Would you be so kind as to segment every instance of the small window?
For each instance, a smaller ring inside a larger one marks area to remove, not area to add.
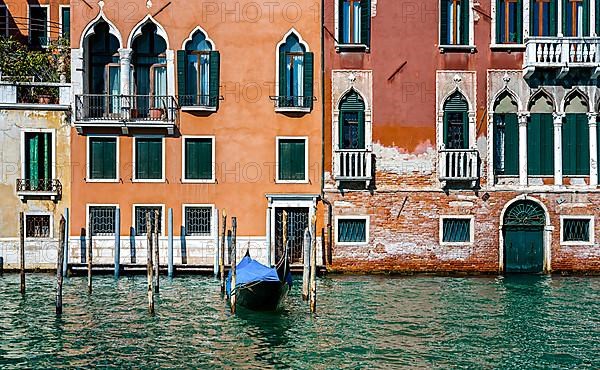
[[[292,34],[287,37],[284,44],[279,47],[279,95],[277,98],[277,108],[312,108],[313,100],[313,72],[314,57],[313,53],[309,52],[297,35]]]
[[[340,0],[339,19],[339,42],[342,44],[361,44],[367,46],[369,45],[370,23],[370,0]]]
[[[34,47],[39,47],[48,45],[49,40],[48,37],[48,7],[29,5],[29,36],[30,44]]]
[[[147,227],[146,214],[150,212],[151,223],[151,227],[154,228],[155,216],[155,211],[158,211],[158,226],[159,234],[161,233],[162,225],[162,206],[135,206],[135,212],[136,236],[142,236],[147,234]]]
[[[116,206],[89,206],[89,226],[91,230],[91,236],[111,236],[115,234],[115,220]]]
[[[50,191],[54,188],[52,179],[53,173],[53,165],[52,160],[53,156],[52,139],[52,134],[47,132],[26,132],[24,135],[24,152],[25,156],[24,161],[24,169],[25,179],[24,183],[26,191]]]
[[[530,0],[530,32],[531,36],[556,36],[557,32],[557,0]]]
[[[590,17],[590,8],[589,0],[563,0],[563,30],[564,36],[571,37],[581,37],[589,35]]]
[[[213,138],[184,138],[184,157],[185,165],[184,180],[201,180],[208,181],[213,180],[214,176],[213,165],[214,161],[213,154]]]
[[[9,33],[9,15],[8,8],[4,5],[0,5],[0,36],[4,36],[7,37]]]
[[[591,242],[591,218],[564,218],[562,225],[562,242],[574,242],[587,243]]]
[[[307,181],[306,156],[306,139],[278,139],[278,180],[283,181]]]
[[[523,8],[521,0],[496,0],[496,42],[500,44],[518,43],[522,43],[522,10]]]
[[[50,238],[51,234],[50,233],[51,226],[50,225],[50,215],[26,215],[25,220],[26,238]]]
[[[367,220],[363,218],[361,219],[338,219],[338,243],[367,243]]]
[[[467,218],[443,218],[442,221],[442,243],[467,243],[471,242],[471,219]]]
[[[70,7],[61,7],[61,37],[69,39],[70,35]]]
[[[207,207],[185,206],[185,221],[186,235],[191,236],[210,236],[211,234],[212,211],[212,207]]]
[[[162,180],[163,176],[163,138],[135,138],[135,180]]]
[[[440,7],[440,34],[441,38],[440,43],[442,45],[469,45],[469,26],[470,0],[441,0]]]
[[[89,178],[92,180],[117,180],[117,138],[111,137],[89,137],[89,159]]]

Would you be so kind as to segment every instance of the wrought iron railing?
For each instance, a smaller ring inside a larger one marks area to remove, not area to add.
[[[51,193],[60,195],[62,192],[62,186],[61,182],[57,179],[17,179],[16,183],[17,193],[30,192]]]
[[[179,107],[176,100],[173,96],[139,95],[114,95],[94,94],[76,95],[76,121],[81,122],[95,122],[110,121],[133,122],[164,122],[175,123]]]
[[[336,159],[336,166],[335,179],[339,181],[361,181],[370,180],[372,177],[372,157],[371,150],[365,149],[343,149],[335,151]]]
[[[280,109],[283,108],[312,108],[313,102],[317,99],[313,96],[271,96],[270,98],[274,101],[275,107]]]
[[[479,179],[479,160],[478,151],[475,149],[443,149],[439,151],[439,177],[441,181],[474,181]]]
[[[177,99],[179,106],[184,107],[197,107],[216,108],[220,99],[222,99],[218,96],[210,95],[178,95]]]

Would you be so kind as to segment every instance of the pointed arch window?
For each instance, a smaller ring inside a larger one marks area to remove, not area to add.
[[[589,35],[590,11],[589,0],[563,0],[563,10],[562,14],[563,34],[568,37],[580,37]]]
[[[463,95],[457,92],[450,97],[444,105],[444,130],[443,135],[445,147],[447,149],[467,149],[469,146],[469,134],[468,111],[468,105],[466,100]]]
[[[588,108],[587,103],[581,96],[575,95],[569,101],[565,109],[566,113],[562,131],[562,138],[563,174],[567,176],[584,176],[589,175],[590,171],[589,129],[589,123],[587,115]]]
[[[197,30],[189,41],[185,45],[185,49],[177,52],[178,84],[178,98],[180,106],[218,107],[219,99],[220,71],[220,52],[213,50],[215,48],[202,31]]]
[[[292,33],[287,38],[285,42],[279,48],[279,82],[279,95],[276,102],[279,108],[312,108],[313,102],[313,74],[314,57],[312,52],[308,52],[305,46],[300,42],[299,37]]]
[[[494,126],[494,167],[496,175],[502,175],[513,176],[519,174],[519,140],[517,106],[508,94],[503,94],[497,101],[495,105],[493,118]]]
[[[343,98],[340,105],[339,122],[340,137],[339,142],[340,149],[365,149],[365,103],[356,91],[351,91]]]
[[[443,45],[469,45],[469,26],[470,0],[441,0],[440,7],[440,43]]]
[[[528,175],[537,176],[552,176],[554,173],[554,136],[553,113],[554,109],[550,99],[545,94],[540,94],[535,99],[530,109],[531,114],[527,126],[527,155]]]
[[[530,0],[530,32],[531,36],[557,36],[557,0]]]
[[[500,44],[515,43],[522,43],[522,8],[523,10],[522,0],[496,0],[496,42]]]

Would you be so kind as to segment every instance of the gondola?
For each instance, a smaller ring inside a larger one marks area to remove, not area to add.
[[[248,249],[245,256],[238,264],[236,270],[236,286],[235,291],[237,304],[251,310],[258,311],[275,311],[281,308],[284,299],[288,293],[292,285],[292,281],[287,254],[286,250],[283,256],[274,267],[268,267],[251,258],[249,251]],[[229,271],[226,286],[227,296],[231,297],[231,271]]]

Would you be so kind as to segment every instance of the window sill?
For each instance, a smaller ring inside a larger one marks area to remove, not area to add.
[[[86,183],[119,183],[120,181],[120,179],[87,179],[86,177]]]
[[[338,246],[366,246],[370,244],[367,242],[336,242],[335,245]]]
[[[476,52],[476,48],[475,45],[439,45],[438,47],[440,51],[441,55],[447,52],[468,52],[472,54]]]
[[[563,246],[590,246],[588,247],[594,246],[594,243],[592,242],[571,242],[561,241],[560,245]]]
[[[212,178],[214,179],[183,179],[182,178],[181,183],[186,184],[216,184],[216,179]]]
[[[525,50],[525,44],[521,43],[519,44],[513,43],[515,44],[506,43],[508,44],[502,44],[492,43],[494,44],[490,44],[490,49],[498,51],[505,51],[509,53],[513,51],[521,52]]]
[[[17,194],[22,201],[26,200],[28,198],[48,198],[55,202],[58,197],[59,197],[59,193],[56,191],[18,191]]]
[[[134,183],[164,183],[167,181],[164,179],[132,179],[131,181]]]
[[[275,113],[310,113],[312,109],[313,108],[305,107],[279,107],[275,108]]]
[[[209,106],[181,106],[181,110],[183,111],[196,112],[215,112],[217,111],[217,107]]]
[[[214,240],[216,236],[212,235],[196,236],[184,235],[185,239],[189,241],[212,241]]]
[[[473,246],[474,244],[474,242],[441,242],[440,245],[443,246],[464,246],[462,247]]]
[[[336,44],[335,48],[337,53],[338,52],[369,52],[370,50],[368,45],[364,44]]]
[[[304,180],[279,180],[279,179],[275,181],[277,185],[278,184],[307,184],[309,183],[308,179]]]

